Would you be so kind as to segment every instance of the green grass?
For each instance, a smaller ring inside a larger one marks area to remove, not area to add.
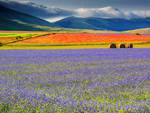
[[[1,38],[8,37],[12,37],[13,38],[19,36],[24,37],[28,37],[31,36],[29,37],[34,36],[38,34],[30,33],[0,33],[0,38],[3,37]]]
[[[6,33],[8,32],[3,32],[1,33],[0,34],[0,43],[1,43],[5,45],[6,44],[13,43],[14,42],[15,44],[15,41],[20,41],[20,38],[22,40],[34,37],[39,36],[41,36],[47,34],[46,32],[23,32],[19,33],[15,32]]]

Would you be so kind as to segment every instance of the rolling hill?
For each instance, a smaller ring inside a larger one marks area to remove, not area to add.
[[[124,33],[128,33],[139,34],[146,34],[144,35],[149,34],[150,34],[150,28],[146,28],[144,29],[139,29],[127,31]]]
[[[73,17],[69,17],[67,18],[66,18],[62,20],[55,22],[55,26],[56,25],[60,27],[68,28],[81,29],[88,29],[101,30],[105,30],[120,31],[131,30],[143,28],[149,28],[150,26],[150,18],[136,18],[130,19],[114,18],[99,18],[91,17],[85,18]]]
[[[46,21],[30,15],[16,11],[5,7],[1,5],[0,6],[0,30],[45,30],[41,27],[49,26],[47,27],[51,27],[55,26],[53,24]]]

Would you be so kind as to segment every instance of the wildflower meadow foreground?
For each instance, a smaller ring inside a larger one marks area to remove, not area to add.
[[[0,113],[150,113],[150,49],[83,49],[77,50],[1,50],[0,53]]]

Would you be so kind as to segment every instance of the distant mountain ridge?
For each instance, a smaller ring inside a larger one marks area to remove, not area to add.
[[[35,16],[36,17],[44,19],[44,18],[59,17],[64,16],[62,17],[67,16],[73,15],[71,14],[74,12],[70,11],[64,9],[52,7],[48,7],[44,5],[39,4],[32,2],[27,2],[23,3],[14,1],[6,0],[1,0],[0,3],[0,5],[2,5],[8,8],[12,9],[16,11],[20,11],[20,12]]]
[[[39,26],[54,26],[53,24],[46,21],[30,15],[16,11],[5,7],[1,5],[0,6],[0,30],[41,30],[43,29],[36,27]]]
[[[130,19],[114,18],[100,18],[90,17],[86,18],[74,17],[69,17],[67,18],[66,18],[62,20],[55,22],[55,25],[61,27],[67,28],[82,29],[89,29],[100,30],[104,30],[121,31],[130,30],[144,28],[150,28],[150,18],[138,18]]]

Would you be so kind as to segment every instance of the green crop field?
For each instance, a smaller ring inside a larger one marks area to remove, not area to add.
[[[23,39],[24,40],[27,40],[36,37],[38,37],[49,34],[58,33],[73,33],[73,30],[67,31],[67,30],[65,31],[60,29],[60,32],[59,32],[58,28],[57,30],[55,29],[56,30],[51,30],[51,32],[42,32],[24,31],[0,31],[0,44],[1,44],[0,48],[1,50],[4,49],[81,49],[98,48],[109,48],[110,44],[111,43],[99,42],[91,43],[79,44],[75,43],[71,44],[59,43],[51,43],[48,41],[44,43],[46,44],[42,44],[39,42],[43,41],[42,36],[41,39],[42,39],[41,41],[37,41],[37,43],[33,43],[29,41],[29,43],[24,43]],[[133,44],[134,48],[150,48],[150,42],[127,42]],[[104,33],[107,31],[98,31],[86,30],[74,30],[74,33],[83,33],[83,34],[95,32],[93,34],[96,33]],[[119,45],[121,43],[125,43],[123,42],[118,42],[120,43],[113,42]],[[21,37],[21,39],[18,39],[18,37]],[[112,33],[110,32],[109,32],[110,34]],[[56,31],[58,32],[53,32]]]
[[[18,37],[21,37],[23,39],[30,38],[31,37],[40,36],[44,34],[46,34],[46,32],[0,32],[0,43],[4,43],[3,44],[12,42],[17,40]]]
[[[25,37],[37,35],[38,34],[26,33],[19,33],[21,34],[17,33],[0,33],[0,38],[3,37],[1,38],[8,37],[12,37],[13,38],[19,36]]]

